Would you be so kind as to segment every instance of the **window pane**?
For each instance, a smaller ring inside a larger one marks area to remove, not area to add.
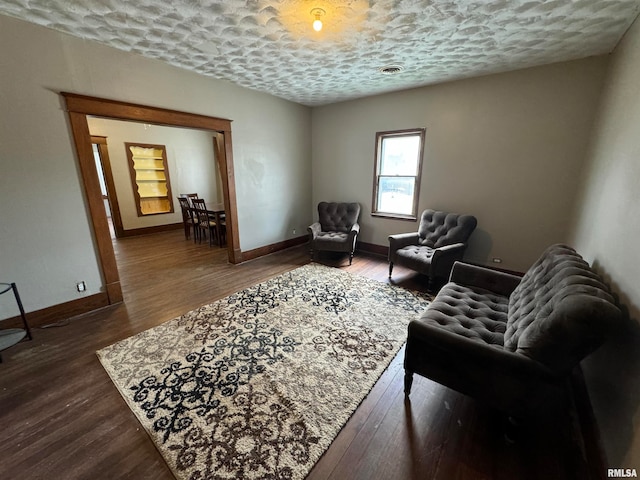
[[[382,139],[380,165],[380,175],[398,175],[413,176],[417,175],[420,144],[420,135],[409,136],[388,137]]]
[[[423,145],[425,137],[425,128],[420,128],[381,132],[376,132],[376,153],[373,192],[372,215],[402,218],[415,218],[418,201],[422,163]]]
[[[380,176],[379,181],[378,197],[377,212],[384,212],[411,215],[413,212],[413,199],[415,182],[413,177],[386,177]]]

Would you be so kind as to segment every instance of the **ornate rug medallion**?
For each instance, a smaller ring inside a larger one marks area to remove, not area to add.
[[[164,457],[176,477],[182,480],[227,479],[300,479],[305,477],[373,386],[405,340],[407,323],[427,307],[428,296],[317,264],[309,264],[237,293],[98,351],[103,366]]]

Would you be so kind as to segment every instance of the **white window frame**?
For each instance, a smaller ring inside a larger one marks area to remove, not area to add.
[[[374,173],[372,211],[372,216],[412,220],[417,220],[417,215],[422,168],[426,132],[426,128],[416,128],[403,130],[376,132]],[[395,212],[387,212],[378,210],[378,201],[380,178],[388,178],[392,176],[380,174],[382,146],[385,139],[390,138],[404,137],[419,137],[420,141],[417,165],[416,174],[411,176],[407,175],[395,176],[405,178],[409,177],[413,178],[414,183],[412,209],[411,214],[407,214]]]

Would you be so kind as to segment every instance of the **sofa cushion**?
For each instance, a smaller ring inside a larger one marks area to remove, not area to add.
[[[409,245],[396,251],[396,261],[400,261],[401,264],[413,270],[424,273],[428,273],[431,259],[434,253],[434,249],[430,247],[417,245]]]
[[[418,232],[420,245],[436,248],[457,243],[466,243],[470,235],[477,225],[477,221],[475,217],[470,215],[461,215],[427,209],[422,214]]]
[[[570,247],[558,244],[549,247],[527,272],[510,297],[507,326],[504,338],[505,350],[521,353],[560,372],[570,370],[582,358],[601,344],[607,331],[615,324],[620,313],[608,289],[580,256]]]
[[[426,325],[440,329],[459,336],[464,339],[502,349],[507,318],[508,298],[479,288],[471,288],[453,283],[448,283],[440,291],[434,300],[422,315],[420,321]]]
[[[324,245],[337,244],[343,244],[348,238],[348,233],[332,231],[324,232],[324,231],[318,233],[315,240],[316,244]]]

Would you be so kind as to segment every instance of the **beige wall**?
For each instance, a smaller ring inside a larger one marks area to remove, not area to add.
[[[606,84],[585,172],[584,192],[577,210],[574,240],[579,252],[603,274],[618,295],[623,306],[629,315],[625,326],[605,347],[583,362],[587,382],[600,428],[610,468],[640,468],[640,247],[640,116],[640,22],[636,21],[614,53]]]
[[[102,282],[67,117],[59,92],[65,91],[231,119],[232,124],[240,241],[240,249],[247,250],[291,238],[293,228],[300,232],[310,223],[311,183],[310,157],[311,119],[310,108],[182,70],[163,63],[120,51],[0,15],[0,51],[1,65],[0,104],[3,110],[0,119],[0,269],[2,280],[18,283],[27,312],[70,301],[101,290]],[[16,311],[3,303],[0,307],[0,319],[15,315]],[[83,279],[87,284],[86,294],[76,293],[75,284]]]
[[[417,230],[417,223],[371,217],[375,132],[426,126],[426,140],[419,209],[431,208],[474,214],[478,219],[478,228],[471,239],[467,259],[483,263],[489,262],[494,257],[502,258],[504,268],[524,271],[550,243],[568,241],[571,215],[580,181],[585,152],[607,63],[606,56],[443,84],[320,107],[313,110],[312,158],[313,204],[321,200],[350,200],[360,202],[363,208],[360,240],[387,247],[389,234]]]

